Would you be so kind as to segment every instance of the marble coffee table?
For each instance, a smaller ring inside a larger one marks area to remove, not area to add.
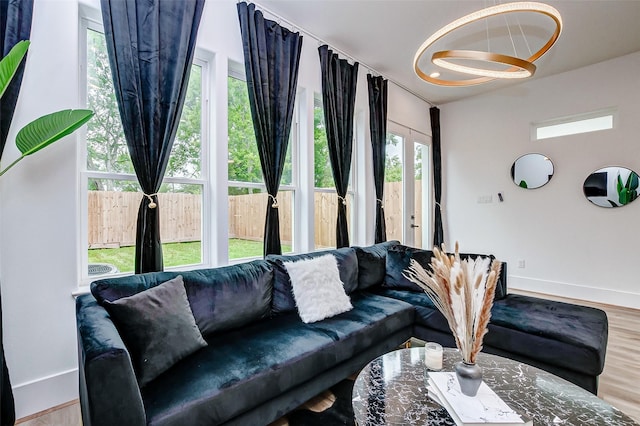
[[[532,366],[497,356],[481,353],[478,357],[478,363],[483,369],[483,379],[515,412],[533,419],[534,425],[584,426],[589,425],[639,425],[634,420],[595,395],[563,379]],[[392,351],[370,362],[358,375],[353,388],[352,401],[356,423],[360,426],[405,425],[442,425],[450,426],[455,424],[444,409],[428,397],[425,382],[424,347]],[[442,371],[453,371],[453,365],[461,358],[455,349],[445,348]]]

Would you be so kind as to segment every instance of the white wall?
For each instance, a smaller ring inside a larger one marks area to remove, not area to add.
[[[60,403],[77,397],[77,359],[73,290],[77,289],[76,246],[77,183],[75,137],[70,137],[25,160],[1,178],[2,213],[0,251],[4,339],[7,362],[15,394],[17,415],[22,416],[47,407],[37,404],[42,400]],[[31,41],[22,88],[3,160],[4,167],[19,155],[13,141],[17,130],[33,119],[56,110],[78,107],[77,6],[74,2],[45,2],[37,0],[34,7]]]
[[[509,287],[640,308],[640,291],[635,261],[639,234],[634,226],[640,213],[640,201],[617,209],[598,208],[583,197],[582,184],[590,173],[605,166],[617,165],[640,172],[640,52],[571,72],[528,82],[523,85],[441,106],[441,119],[446,243],[459,241],[464,251],[490,252],[509,263]],[[615,106],[619,115],[614,130],[556,138],[533,142],[530,138],[530,123],[592,111]],[[531,152],[543,153],[553,161],[556,170],[550,183],[537,190],[525,190],[514,185],[510,178],[510,166],[519,156]],[[478,203],[478,197],[491,195],[493,203]],[[505,202],[499,203],[497,195],[501,191]],[[525,268],[518,268],[518,260],[524,260]]]
[[[80,253],[86,249],[81,237],[79,195],[79,137],[75,134],[40,153],[25,160],[0,180],[0,261],[5,351],[16,399],[16,410],[19,418],[71,400],[78,397],[75,307],[72,295],[80,283]],[[19,156],[12,141],[17,129],[38,116],[61,109],[81,107],[78,54],[78,4],[76,0],[35,0],[31,45],[21,93],[8,144],[3,157],[3,167]],[[210,174],[211,182],[225,182],[227,174],[227,158],[225,144],[216,141],[227,141],[226,84],[228,59],[238,62],[243,60],[235,0],[206,2],[197,45],[211,56],[213,81],[210,97],[210,151],[212,167]],[[360,68],[356,112],[360,139],[356,145],[358,200],[358,224],[352,232],[352,244],[372,243],[374,198],[371,174],[366,69]],[[429,134],[428,104],[389,84],[389,118]],[[320,77],[317,41],[305,36],[299,76],[302,109],[313,111],[313,92],[320,92]],[[213,242],[211,264],[220,264],[226,255],[226,236],[212,225],[209,232]],[[300,184],[308,189],[313,188],[311,149],[303,145]],[[226,189],[221,190],[214,184],[209,195],[212,205],[219,206],[219,211],[226,211]],[[295,224],[302,233],[314,229],[307,217]],[[299,251],[312,250],[313,238],[303,239]],[[226,215],[214,218],[222,230],[226,229]],[[310,142],[314,131],[308,124],[303,129]],[[80,0],[83,5],[98,6],[96,0]]]

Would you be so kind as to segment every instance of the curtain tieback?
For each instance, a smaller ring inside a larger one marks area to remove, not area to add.
[[[444,209],[440,203],[436,202],[435,201],[435,205],[436,205],[441,209],[439,210],[444,211]]]
[[[279,206],[279,204],[276,197],[270,194],[267,196],[273,200],[271,207],[277,209]]]
[[[376,201],[380,203],[380,207],[383,209],[384,209],[384,205],[382,200],[380,199],[376,199]]]
[[[342,204],[346,206],[347,204],[346,198],[339,195],[338,194],[338,198],[342,203]]]
[[[154,209],[158,206],[157,205],[153,200],[152,196],[157,196],[157,193],[149,194],[143,193],[144,196],[148,198],[149,202],[148,208],[153,209]]]

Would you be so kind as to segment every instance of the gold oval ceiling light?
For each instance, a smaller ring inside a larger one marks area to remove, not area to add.
[[[523,78],[527,72],[534,73],[536,68],[531,69],[533,62],[539,58],[553,46],[561,33],[562,21],[560,14],[556,9],[543,3],[535,2],[517,2],[501,4],[480,10],[460,18],[441,28],[432,35],[420,46],[415,55],[413,63],[415,73],[423,80],[433,84],[445,86],[469,86],[484,83],[500,78],[515,78],[510,73],[521,73],[517,78]],[[472,51],[474,58],[465,58],[503,64],[511,67],[502,71],[461,66],[448,61],[448,59],[461,59],[459,51],[454,50],[438,52],[440,58],[434,58],[447,62],[444,66],[440,63],[443,68],[457,67],[456,71],[474,75],[475,78],[463,80],[451,80],[434,78],[420,69],[419,62],[424,53],[437,41],[453,31],[471,23],[494,16],[514,12],[530,12],[543,14],[551,18],[555,23],[555,30],[546,43],[526,60],[514,57],[490,52]]]
[[[516,57],[489,52],[462,50],[447,50],[434,53],[432,57],[432,62],[436,65],[451,71],[468,74],[493,78],[494,79],[513,79],[526,78],[532,76],[535,72],[536,66],[532,63]],[[497,70],[473,67],[450,62],[451,59],[458,59],[488,62],[506,65],[510,67],[508,70]]]

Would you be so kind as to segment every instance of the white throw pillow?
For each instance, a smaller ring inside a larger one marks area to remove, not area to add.
[[[340,279],[336,258],[330,254],[309,259],[305,259],[293,262],[284,262],[291,281],[294,299],[295,299],[299,314],[303,322],[308,323],[319,321],[353,309],[349,297],[345,292],[343,285]]]

